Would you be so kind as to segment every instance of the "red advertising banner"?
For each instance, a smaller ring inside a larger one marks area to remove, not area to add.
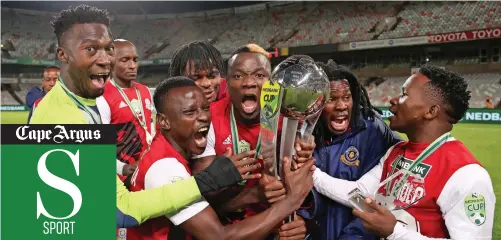
[[[501,38],[501,28],[493,28],[495,29],[490,29],[476,30],[460,32],[450,33],[446,33],[428,36],[428,43],[443,43],[448,42],[465,41],[482,39]]]

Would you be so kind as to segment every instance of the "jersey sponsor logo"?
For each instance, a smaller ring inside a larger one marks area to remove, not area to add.
[[[420,163],[412,168],[410,170],[412,174],[415,174],[421,177],[421,178],[425,178],[429,172],[432,166],[428,164],[424,163]],[[400,156],[400,157],[395,160],[392,164],[392,167],[397,169],[395,170],[397,171],[403,168],[408,170],[410,169],[408,169],[413,162],[413,160],[408,159]]]
[[[464,206],[465,212],[467,216],[470,221],[478,226],[480,226],[484,224],[486,219],[486,210],[485,199],[483,195],[477,193],[473,193],[468,195],[464,198]]]
[[[345,164],[351,166],[358,166],[360,162],[359,157],[359,151],[356,147],[352,146],[351,146],[340,156],[340,160]]]

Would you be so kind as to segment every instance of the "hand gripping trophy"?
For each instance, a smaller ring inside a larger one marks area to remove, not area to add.
[[[303,55],[296,55],[288,58],[279,64],[274,70],[269,80],[262,85],[260,104],[261,104],[260,120],[261,124],[260,141],[262,147],[259,156],[263,159],[264,167],[264,173],[270,175],[277,177],[282,175],[284,167],[292,168],[290,166],[281,166],[278,160],[286,157],[291,159],[294,153],[294,142],[297,136],[303,141],[308,141],[321,113],[324,105],[330,94],[329,83],[328,78],[322,69],[316,65],[314,61],[311,57]],[[280,145],[279,158],[276,157],[276,147],[280,140]],[[281,116],[283,119],[280,132],[279,120]],[[291,221],[291,217],[285,221]]]

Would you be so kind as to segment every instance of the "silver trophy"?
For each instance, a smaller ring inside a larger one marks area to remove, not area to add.
[[[269,81],[264,84],[261,95],[261,143],[263,147],[261,155],[265,165],[265,171],[276,176],[282,175],[284,167],[292,168],[289,166],[282,166],[282,164],[277,165],[285,156],[291,160],[295,152],[294,147],[295,140],[297,136],[303,141],[307,141],[311,135],[326,102],[330,94],[329,81],[327,76],[321,68],[317,66],[311,57],[302,55],[296,55],[288,58],[277,66],[274,70]],[[275,152],[278,133],[278,111],[283,117],[282,131],[280,138],[280,151],[278,160],[275,157]]]

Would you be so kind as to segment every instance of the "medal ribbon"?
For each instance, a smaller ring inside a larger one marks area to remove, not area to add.
[[[240,153],[239,150],[239,143],[238,130],[236,122],[234,115],[234,108],[232,104],[230,111],[230,118],[231,134],[233,146],[233,154],[236,155]],[[259,135],[255,150],[256,150],[256,154],[255,154],[254,158],[257,158],[261,147],[261,136],[259,133]]]
[[[409,175],[410,174],[412,169],[417,166],[421,163],[429,156],[433,153],[446,142],[450,139],[452,138],[450,132],[447,132],[438,138],[433,142],[423,151],[421,153],[408,168],[403,178],[402,178],[395,184],[395,188],[391,191],[391,195],[397,193],[399,189],[403,186],[405,180]],[[392,168],[392,175],[395,170],[398,164],[397,162]],[[387,183],[388,185],[391,181]],[[387,184],[387,189],[389,189]],[[402,158],[400,159],[403,159],[403,155]]]
[[[151,139],[151,134],[148,132],[146,122],[146,117],[144,111],[144,109],[142,103],[142,98],[139,90],[135,84],[133,84],[134,89],[135,87],[136,94],[138,98],[140,111],[143,118],[142,120],[139,116],[138,116],[131,103],[129,99],[125,93],[120,86],[118,86],[113,78],[112,78],[110,82],[111,82],[113,86],[117,89],[129,107],[134,116],[145,131],[147,136],[147,142],[149,146]]]
[[[90,116],[93,123],[94,124],[102,124],[101,118],[99,113],[90,108],[86,105],[81,102],[76,96],[75,94],[68,90],[61,78],[59,75],[58,79],[59,83],[60,83],[63,90],[69,97],[77,106],[79,109],[85,112]]]

